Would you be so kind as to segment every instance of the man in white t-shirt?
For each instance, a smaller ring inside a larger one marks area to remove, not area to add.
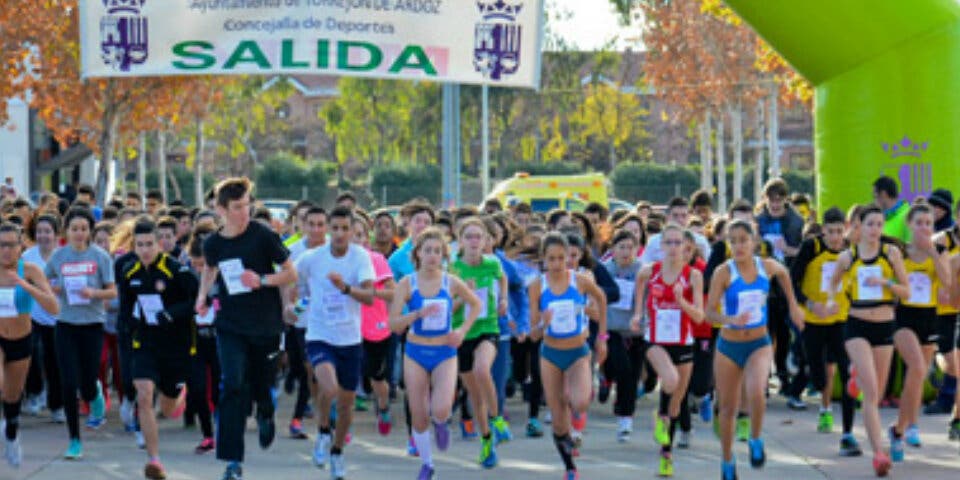
[[[667,222],[676,224],[685,229],[689,218],[689,208],[686,199],[680,197],[676,197],[669,202],[667,208]],[[644,248],[643,253],[640,258],[640,262],[644,266],[658,261],[662,261],[664,257],[664,252],[661,246],[661,234],[655,234],[649,238]],[[710,245],[706,238],[701,235],[694,233],[697,246],[699,248],[704,259],[709,258],[710,250]]]
[[[356,390],[361,379],[362,359],[361,304],[372,305],[374,297],[373,281],[375,277],[371,259],[364,248],[351,243],[352,211],[346,207],[338,207],[329,213],[328,223],[330,238],[328,243],[303,254],[296,263],[299,290],[310,299],[305,315],[307,321],[306,344],[307,354],[318,383],[320,402],[317,411],[319,433],[314,450],[314,462],[319,466],[326,465],[328,451],[331,467],[331,478],[336,480],[345,477],[345,468],[342,450],[351,422]],[[335,398],[337,403],[337,418],[334,439],[330,425],[330,406]]]

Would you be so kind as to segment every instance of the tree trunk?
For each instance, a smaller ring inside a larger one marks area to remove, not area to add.
[[[182,191],[178,181],[172,170],[168,170],[168,178],[169,182],[173,189],[175,199],[182,200]],[[167,202],[170,200],[165,197],[164,198]]]
[[[165,131],[162,129],[157,132],[158,140],[158,185],[164,202],[168,202],[167,187],[167,164],[165,138]]]
[[[615,144],[613,140],[611,140],[609,146],[609,153],[610,171],[612,172],[615,168],[617,163],[616,152]]]
[[[731,107],[730,111],[731,125],[731,132],[733,143],[733,160],[734,164],[733,193],[732,197],[734,200],[743,198],[743,143],[742,120],[742,102],[738,99],[735,106]]]
[[[701,124],[701,142],[700,146],[701,162],[701,188],[705,189],[713,194],[713,188],[714,184],[712,166],[711,123],[711,116],[709,111],[704,113],[703,121]]]
[[[764,127],[765,123],[764,116],[764,102],[758,102],[757,121],[757,140],[756,157],[754,173],[754,204],[760,204],[762,194],[764,161],[763,157],[764,149],[763,147],[765,139]]]
[[[204,197],[203,170],[205,142],[205,138],[203,130],[204,124],[202,118],[198,117],[197,121],[196,136],[195,142],[196,146],[194,164],[194,188],[195,206],[202,209]]]
[[[778,104],[778,90],[774,88],[769,100],[770,101],[769,118],[769,131],[768,129],[770,154],[769,157],[770,167],[769,176],[772,178],[781,176],[779,156],[779,143],[778,145],[779,133]]]
[[[101,120],[101,135],[99,140],[100,158],[97,170],[96,183],[97,204],[102,207],[106,205],[108,193],[107,192],[110,168],[112,162],[119,120],[119,106],[111,100],[105,107]],[[111,78],[108,82],[103,98],[112,98],[115,80]]]
[[[139,146],[139,150],[137,162],[137,177],[138,193],[142,203],[144,200],[143,195],[145,194],[146,188],[147,155],[146,142],[146,132],[140,132]]]
[[[716,162],[718,193],[718,210],[724,213],[727,209],[726,174],[724,144],[724,122],[722,113],[717,121],[716,133]]]

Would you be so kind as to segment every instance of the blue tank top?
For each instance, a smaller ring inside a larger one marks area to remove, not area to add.
[[[572,271],[568,271],[570,282],[566,290],[560,295],[556,295],[551,291],[546,275],[541,275],[541,294],[539,303],[540,311],[543,312],[549,309],[553,309],[553,316],[550,324],[545,332],[547,336],[560,339],[573,337],[581,335],[585,330],[587,323],[583,310],[586,303],[586,297],[578,291],[576,284],[576,274]]]
[[[757,278],[751,283],[747,283],[741,275],[733,259],[726,261],[731,275],[730,283],[724,295],[725,315],[734,316],[749,310],[751,313],[751,317],[747,324],[742,326],[725,324],[724,328],[737,329],[748,329],[767,325],[767,298],[770,288],[770,281],[764,268],[762,261],[758,256],[753,256],[757,271]]]
[[[33,308],[34,301],[32,297],[25,289],[18,285],[12,287],[13,291],[13,303],[17,314],[30,314]],[[20,278],[24,278],[24,262],[22,259],[18,261],[17,270],[17,274]]]
[[[449,283],[448,276],[444,274],[439,292],[435,296],[428,298],[424,297],[419,290],[418,283],[419,273],[410,274],[411,296],[407,303],[407,311],[416,311],[431,303],[439,302],[441,306],[441,312],[436,315],[415,320],[412,325],[413,334],[423,337],[437,337],[445,335],[451,331],[453,304],[452,297],[449,291]]]

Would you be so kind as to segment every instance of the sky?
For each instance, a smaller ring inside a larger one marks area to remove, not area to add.
[[[572,42],[581,50],[593,50],[602,47],[607,41],[615,36],[619,38],[616,49],[624,49],[628,46],[635,49],[642,48],[638,40],[631,41],[627,39],[639,37],[640,31],[638,26],[621,27],[618,22],[617,16],[608,0],[546,0],[548,6],[552,5],[558,7],[562,11],[568,11],[573,15],[569,20],[555,23],[553,28],[564,37],[567,41]]]

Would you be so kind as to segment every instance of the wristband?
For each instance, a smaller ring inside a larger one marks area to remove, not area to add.
[[[601,333],[603,334],[598,334],[597,339],[603,341],[607,341],[610,337],[608,333]]]
[[[349,295],[351,292],[351,286],[347,284],[342,292],[345,295]]]
[[[260,276],[260,287],[265,287],[269,286],[267,283],[267,274],[266,276],[265,274]]]

